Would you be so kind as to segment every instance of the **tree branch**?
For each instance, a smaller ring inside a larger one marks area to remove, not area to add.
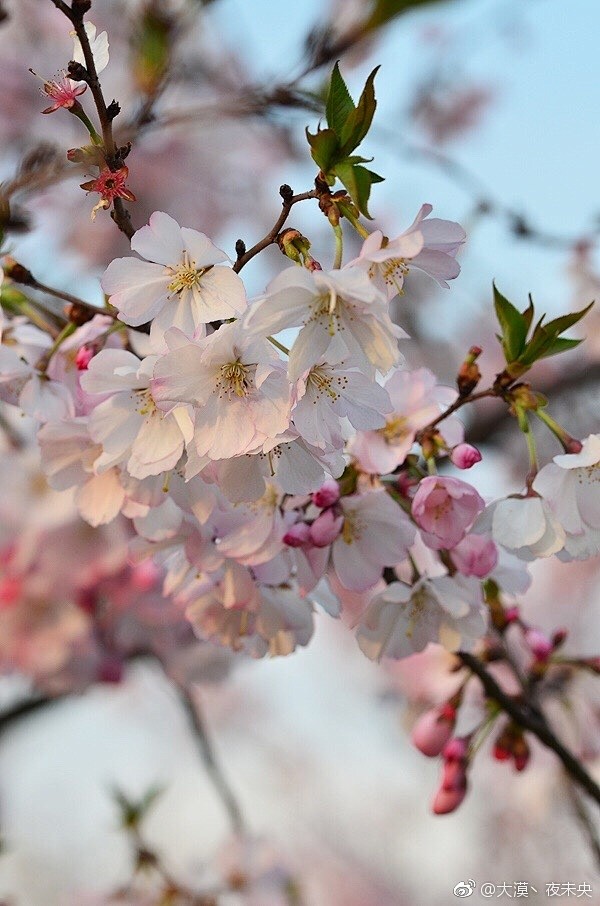
[[[600,806],[600,787],[578,760],[562,743],[554,733],[543,714],[526,703],[521,703],[504,692],[493,676],[488,672],[484,664],[475,656],[467,652],[458,652],[458,656],[464,665],[478,677],[488,698],[494,701],[520,726],[531,733],[558,756],[567,774]]]
[[[248,250],[239,255],[232,269],[237,273],[254,257],[270,245],[275,243],[278,235],[288,218],[292,208],[296,203],[313,198],[319,197],[315,189],[296,195],[288,196],[285,191],[290,187],[282,186],[280,192],[283,198],[282,210],[276,222],[270,231],[258,242]]]
[[[245,825],[240,807],[233,792],[216,759],[203,717],[196,699],[192,698],[189,689],[179,685],[181,700],[189,718],[205,768],[212,780],[215,788],[227,812],[234,832],[239,833],[243,832]]]

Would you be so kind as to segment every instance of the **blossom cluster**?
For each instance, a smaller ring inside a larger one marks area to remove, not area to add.
[[[472,484],[452,474],[438,474],[445,462],[464,470],[478,463],[481,454],[464,440],[463,424],[446,410],[455,403],[458,391],[439,385],[430,370],[405,368],[398,341],[407,336],[390,318],[389,304],[414,266],[444,285],[459,273],[455,256],[465,236],[458,224],[429,217],[432,207],[424,205],[411,226],[395,241],[375,231],[365,241],[359,257],[328,272],[315,263],[287,266],[257,299],[248,300],[243,282],[228,258],[205,234],[178,225],[168,214],[157,211],[130,241],[136,255],[113,260],[101,280],[111,306],[56,341],[21,317],[5,318],[0,349],[0,396],[37,420],[43,468],[53,489],[73,489],[80,514],[95,527],[122,515],[131,520],[137,536],[130,549],[136,563],[151,555],[165,572],[164,593],[183,609],[199,637],[255,656],[287,654],[312,638],[315,604],[354,624],[359,647],[370,659],[401,658],[437,642],[451,651],[470,651],[487,630],[483,583],[490,578],[510,594],[527,587],[526,561],[556,553],[562,558],[590,556],[600,548],[599,436],[586,438],[579,452],[558,456],[540,471],[526,493],[487,503]],[[285,329],[295,336],[289,350],[278,337]],[[428,468],[424,472],[414,451],[421,449]]]

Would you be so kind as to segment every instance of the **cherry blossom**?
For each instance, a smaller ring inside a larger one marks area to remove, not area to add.
[[[354,362],[376,367],[383,375],[401,359],[396,340],[407,335],[390,320],[385,298],[359,269],[353,268],[328,272],[292,267],[283,271],[270,283],[264,296],[253,303],[245,320],[246,327],[254,335],[271,335],[291,326],[301,328],[290,352],[289,361],[289,377],[293,383],[324,359],[331,363],[348,357]]]
[[[353,495],[344,498],[339,502],[344,519],[341,533],[332,544],[332,566],[341,584],[352,591],[363,591],[372,586],[380,579],[384,566],[393,566],[406,558],[416,533],[414,527],[399,505],[392,500],[385,490],[379,490],[368,493]]]
[[[404,280],[411,267],[424,271],[443,287],[448,288],[448,280],[456,278],[460,272],[460,267],[454,258],[466,238],[466,233],[458,223],[437,218],[427,219],[433,209],[431,205],[424,204],[409,228],[396,239],[390,240],[379,230],[373,231],[365,241],[359,257],[348,263],[348,267],[358,267],[366,271],[378,289],[385,293],[389,301],[403,290]]]
[[[342,447],[344,443],[343,428],[340,420],[345,417],[354,428],[367,430],[382,427],[385,423],[385,414],[391,411],[392,406],[386,390],[356,369],[346,366],[343,362],[332,364],[322,361],[311,368],[297,384],[291,419],[299,433],[308,443],[321,448]]]
[[[392,403],[393,412],[387,416],[385,426],[375,431],[364,432],[360,431],[350,440],[349,449],[363,470],[378,474],[388,474],[403,462],[413,446],[417,432],[431,421],[438,417],[441,411],[456,399],[457,393],[451,388],[437,385],[435,374],[427,369],[423,368],[414,371],[394,371],[384,384]],[[462,441],[462,425],[458,419],[450,417],[440,425],[440,431],[451,446]]]
[[[495,502],[488,506],[476,522],[474,530],[478,532],[490,532],[496,542],[526,561],[550,556],[557,553],[564,547],[566,537],[564,528],[554,514],[548,502],[542,497],[537,495],[528,497],[512,496]]]
[[[451,651],[470,649],[486,630],[485,610],[479,582],[462,576],[421,578],[413,587],[401,582],[390,583],[386,590],[375,596],[358,627],[357,639],[362,652],[371,660],[379,660],[383,657],[402,658],[422,650],[431,642],[437,642]]]
[[[268,440],[287,430],[290,417],[290,396],[289,385],[280,359],[268,341],[249,337],[239,322],[225,325],[207,338],[192,342],[174,328],[167,338],[171,350],[156,362],[152,384],[152,397],[163,410],[170,411],[180,402],[193,406],[195,422],[194,446],[198,456],[218,460],[258,451]]]
[[[107,269],[101,283],[119,313],[120,320],[135,327],[152,320],[151,337],[159,347],[162,334],[174,325],[190,337],[203,335],[208,322],[235,317],[243,313],[246,307],[246,296],[241,278],[228,266],[222,264],[228,261],[227,255],[215,246],[205,234],[192,229],[180,227],[174,219],[162,212],[155,212],[151,216],[148,224],[135,233],[131,241],[131,248],[144,259],[128,257],[114,260]]]
[[[559,559],[585,559],[600,553],[600,435],[593,434],[584,439],[580,453],[568,453],[555,456],[552,462],[542,468],[533,482],[533,489],[543,496],[565,532],[564,549],[558,553]]]
[[[477,516],[484,509],[485,503],[474,487],[459,479],[447,477],[429,476],[421,481],[412,502],[412,516],[423,531],[422,536],[426,544],[435,549],[452,549],[463,539]]]
[[[99,403],[90,415],[89,428],[91,439],[101,445],[103,452],[95,463],[94,469],[99,472],[122,463],[133,477],[140,479],[163,472],[175,466],[182,454],[186,440],[191,439],[192,423],[184,407],[176,407],[166,414],[159,409],[151,389],[152,373],[157,357],[148,357],[142,361],[128,351],[116,349],[105,349],[92,359],[87,370],[81,377],[81,385],[88,394],[111,394]]]

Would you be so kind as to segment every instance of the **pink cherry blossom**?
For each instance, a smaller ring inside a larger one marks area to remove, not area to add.
[[[451,559],[454,565],[462,575],[483,578],[487,576],[494,570],[498,563],[498,549],[493,539],[479,534],[467,534],[451,551]]]
[[[423,532],[423,539],[428,546],[434,549],[452,549],[462,540],[477,516],[484,509],[485,503],[474,487],[459,479],[446,477],[428,476],[421,481],[412,503],[412,515]]]
[[[460,267],[455,259],[457,252],[466,239],[466,233],[458,223],[437,218],[427,219],[433,209],[431,205],[425,204],[421,208],[411,226],[396,239],[388,240],[379,230],[375,231],[365,240],[359,257],[348,263],[348,267],[358,267],[366,271],[377,287],[387,295],[388,300],[403,292],[404,279],[412,267],[422,270],[438,282],[440,286],[448,288],[447,280],[456,278],[460,272]]]
[[[406,558],[415,537],[415,528],[405,513],[385,490],[377,490],[369,493],[354,495],[342,498],[340,505],[344,519],[341,533],[332,544],[332,560],[333,568],[341,584],[352,591],[363,591],[377,583],[385,566],[393,566]]]
[[[457,393],[454,389],[437,385],[435,375],[427,369],[422,368],[414,371],[394,371],[384,385],[392,402],[393,410],[386,418],[385,426],[376,431],[360,431],[350,440],[349,449],[363,470],[377,474],[386,474],[392,471],[405,460],[413,445],[417,432],[431,421],[438,417],[441,411],[456,399]],[[451,416],[440,425],[441,433],[451,445],[462,441],[462,423]]]

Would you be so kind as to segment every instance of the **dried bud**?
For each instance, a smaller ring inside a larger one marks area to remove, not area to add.
[[[80,63],[73,60],[69,62],[67,69],[68,76],[74,81],[79,82],[89,82],[89,75],[87,69]]]
[[[35,286],[36,281],[31,272],[12,257],[8,256],[4,259],[3,268],[5,277],[8,277],[17,283],[24,285]]]
[[[279,189],[279,193],[284,202],[289,202],[293,197],[294,193],[292,188],[287,184],[282,184]]]
[[[81,326],[94,318],[94,312],[90,309],[84,306],[79,305],[75,303],[70,303],[64,307],[64,313],[68,320],[78,326]]]

